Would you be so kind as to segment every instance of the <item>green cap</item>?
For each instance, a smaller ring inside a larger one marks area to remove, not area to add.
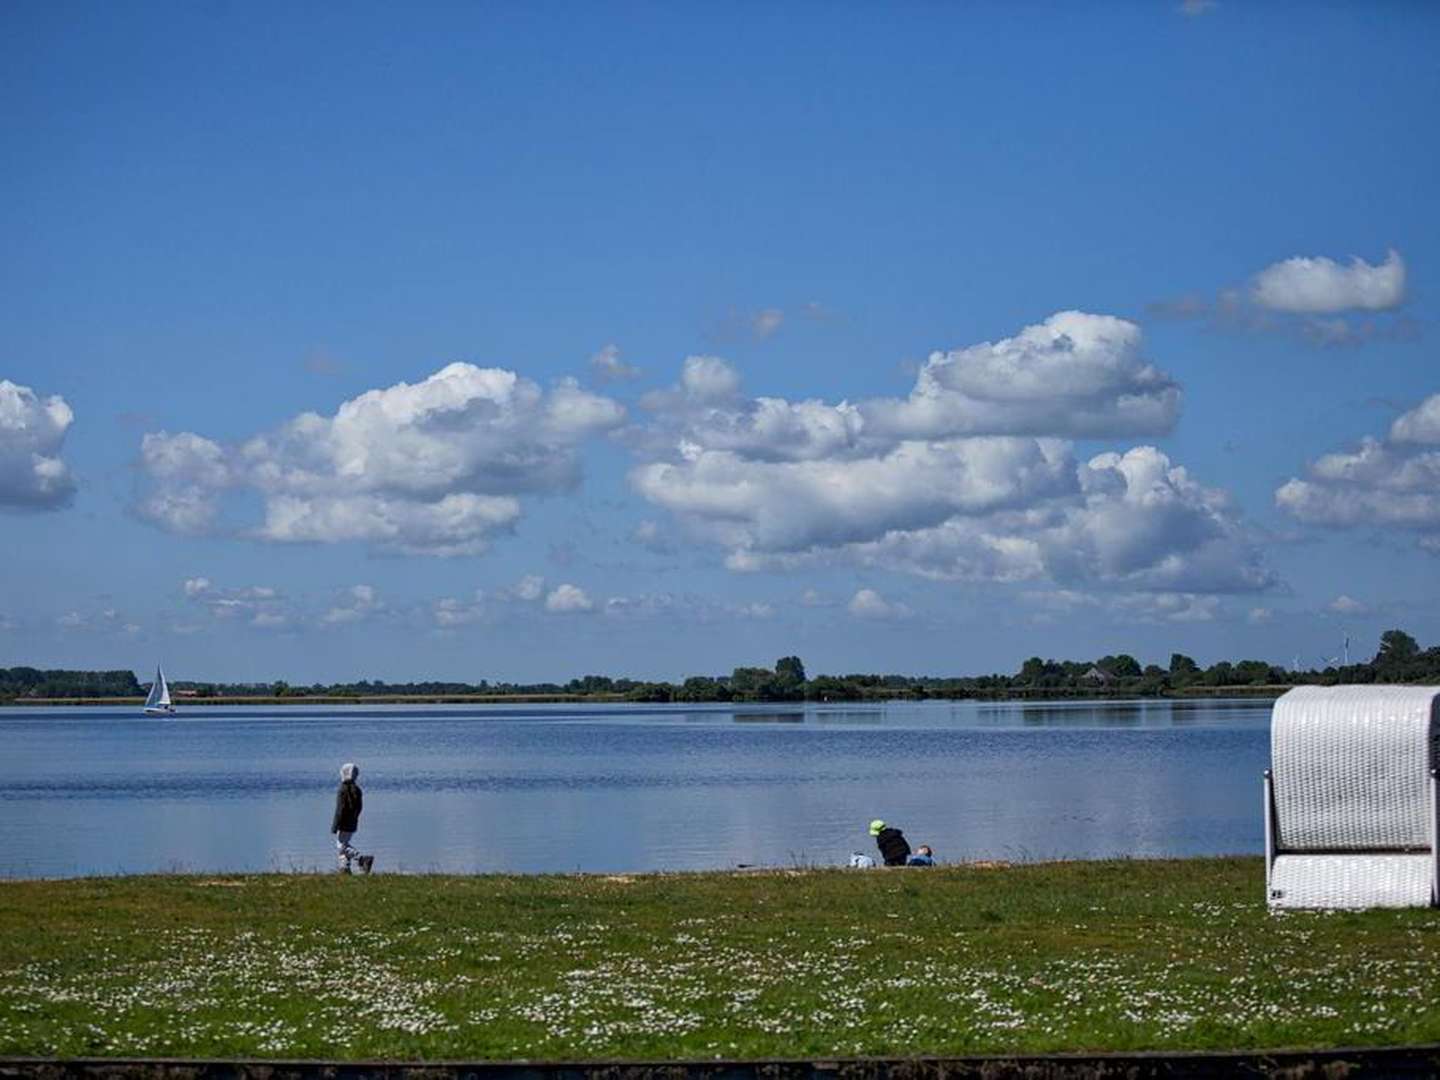
[[[870,835],[877,836],[885,827],[885,822],[879,818],[871,821],[869,828]]]

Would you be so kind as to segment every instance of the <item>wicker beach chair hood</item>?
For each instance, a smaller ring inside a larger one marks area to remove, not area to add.
[[[1434,772],[1440,735],[1440,687],[1381,686],[1297,687],[1277,700],[1272,714],[1271,739],[1272,768],[1266,777],[1267,896],[1271,907],[1332,908],[1430,905],[1440,884],[1440,866],[1436,857],[1436,804]]]

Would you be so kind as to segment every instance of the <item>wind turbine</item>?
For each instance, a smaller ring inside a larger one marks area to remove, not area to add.
[[[1320,661],[1323,667],[1330,667],[1343,660],[1344,666],[1349,666],[1350,662],[1349,649],[1349,636],[1347,631],[1343,636],[1342,653],[1328,658],[1321,656]]]

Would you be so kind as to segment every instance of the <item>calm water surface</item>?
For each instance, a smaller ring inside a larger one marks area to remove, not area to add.
[[[865,824],[876,816],[902,827],[912,844],[929,842],[941,859],[1191,855],[1261,851],[1260,776],[1268,758],[1269,701],[1144,702],[910,703],[835,706],[192,707],[173,720],[141,719],[134,708],[0,709],[0,877],[39,877],[180,870],[302,870],[334,866],[329,824],[340,763],[358,761],[366,802],[356,846],[376,854],[379,869],[417,871],[605,871],[844,863],[852,850],[872,851]]]

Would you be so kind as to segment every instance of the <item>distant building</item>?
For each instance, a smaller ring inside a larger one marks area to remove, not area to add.
[[[1112,682],[1114,678],[1109,672],[1092,665],[1090,669],[1083,674],[1082,680],[1098,682],[1104,684],[1108,684]]]

